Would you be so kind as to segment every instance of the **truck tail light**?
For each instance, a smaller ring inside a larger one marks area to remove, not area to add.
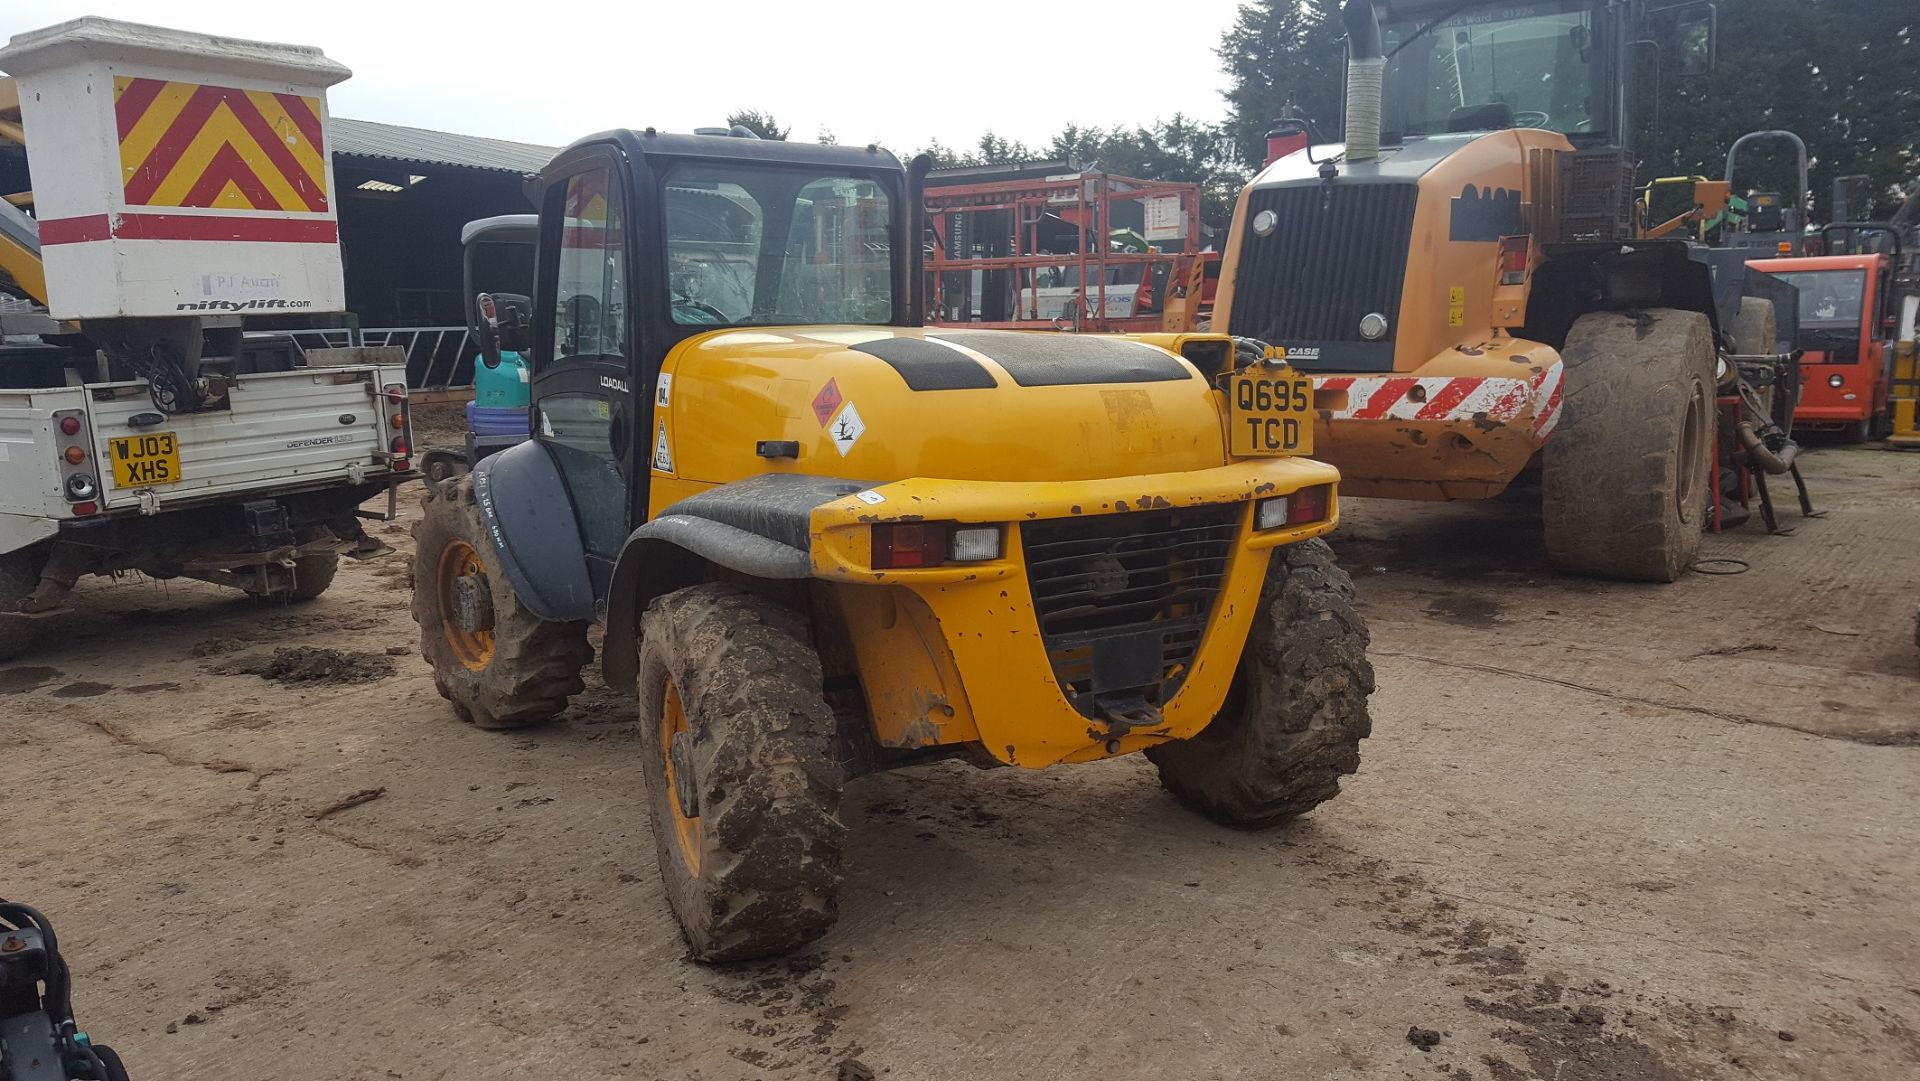
[[[396,434],[391,441],[389,449],[392,454],[392,468],[399,472],[409,468],[411,437],[408,390],[404,383],[391,383],[382,388],[383,409],[386,415],[387,423]]]
[[[1530,234],[1501,237],[1499,258],[1500,272],[1499,283],[1503,286],[1521,285],[1525,283],[1530,240]]]
[[[73,436],[80,432],[82,425],[78,416],[69,415],[61,417],[59,423],[60,430],[64,435]]]

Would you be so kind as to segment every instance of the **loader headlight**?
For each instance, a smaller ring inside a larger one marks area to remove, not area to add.
[[[73,473],[66,478],[64,485],[67,498],[74,502],[89,500],[98,495],[98,485],[94,476],[84,473]]]
[[[1359,331],[1364,340],[1375,341],[1385,336],[1388,328],[1387,318],[1383,314],[1376,312],[1372,312],[1363,316],[1359,324]]]
[[[1833,373],[1828,380],[1828,385],[1833,388],[1838,388],[1844,386],[1844,378],[1842,374],[1838,373]]]
[[[1277,214],[1271,210],[1262,210],[1252,218],[1252,229],[1256,236],[1265,237],[1271,234],[1277,226]]]
[[[951,522],[905,522],[873,525],[871,537],[871,566],[876,569],[917,568],[934,567],[949,563],[990,561],[999,558],[1001,553],[1001,527],[994,525],[963,525]]]
[[[1254,528],[1262,531],[1292,525],[1308,524],[1324,520],[1328,514],[1332,485],[1313,485],[1287,495],[1260,500],[1256,503]]]

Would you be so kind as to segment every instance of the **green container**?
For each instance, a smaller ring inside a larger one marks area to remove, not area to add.
[[[492,367],[487,366],[484,358],[476,358],[474,374],[475,404],[483,408],[526,408],[529,403],[529,371],[527,363],[517,352],[502,350],[499,365]]]

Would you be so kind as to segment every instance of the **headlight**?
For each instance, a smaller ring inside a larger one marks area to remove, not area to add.
[[[1324,520],[1328,514],[1332,485],[1314,485],[1299,490],[1289,495],[1260,500],[1256,503],[1254,528],[1261,531],[1292,525],[1308,524]]]
[[[1277,226],[1277,216],[1273,210],[1262,210],[1253,217],[1252,228],[1256,236],[1265,237],[1271,234]]]
[[[1828,385],[1833,388],[1838,388],[1844,385],[1844,376],[1839,373],[1835,373],[1829,376]]]
[[[1379,340],[1386,334],[1388,327],[1388,321],[1382,313],[1372,312],[1363,316],[1359,324],[1359,332],[1363,338],[1370,341]]]
[[[1000,529],[996,526],[961,526],[954,529],[951,536],[951,547],[950,560],[957,562],[972,562],[994,560],[1000,557]]]
[[[98,494],[97,480],[92,476],[84,473],[77,473],[67,476],[64,486],[67,497],[70,501],[82,501],[91,499]]]

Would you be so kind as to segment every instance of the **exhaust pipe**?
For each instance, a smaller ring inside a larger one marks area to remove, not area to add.
[[[1382,123],[1382,100],[1385,60],[1379,20],[1371,0],[1347,0],[1342,9],[1341,17],[1348,38],[1348,56],[1346,94],[1345,157],[1349,162],[1378,158]]]
[[[1800,447],[1789,438],[1777,453],[1768,447],[1761,436],[1756,432],[1752,422],[1743,420],[1737,426],[1737,438],[1752,459],[1760,465],[1765,472],[1771,475],[1787,474],[1791,469]]]

